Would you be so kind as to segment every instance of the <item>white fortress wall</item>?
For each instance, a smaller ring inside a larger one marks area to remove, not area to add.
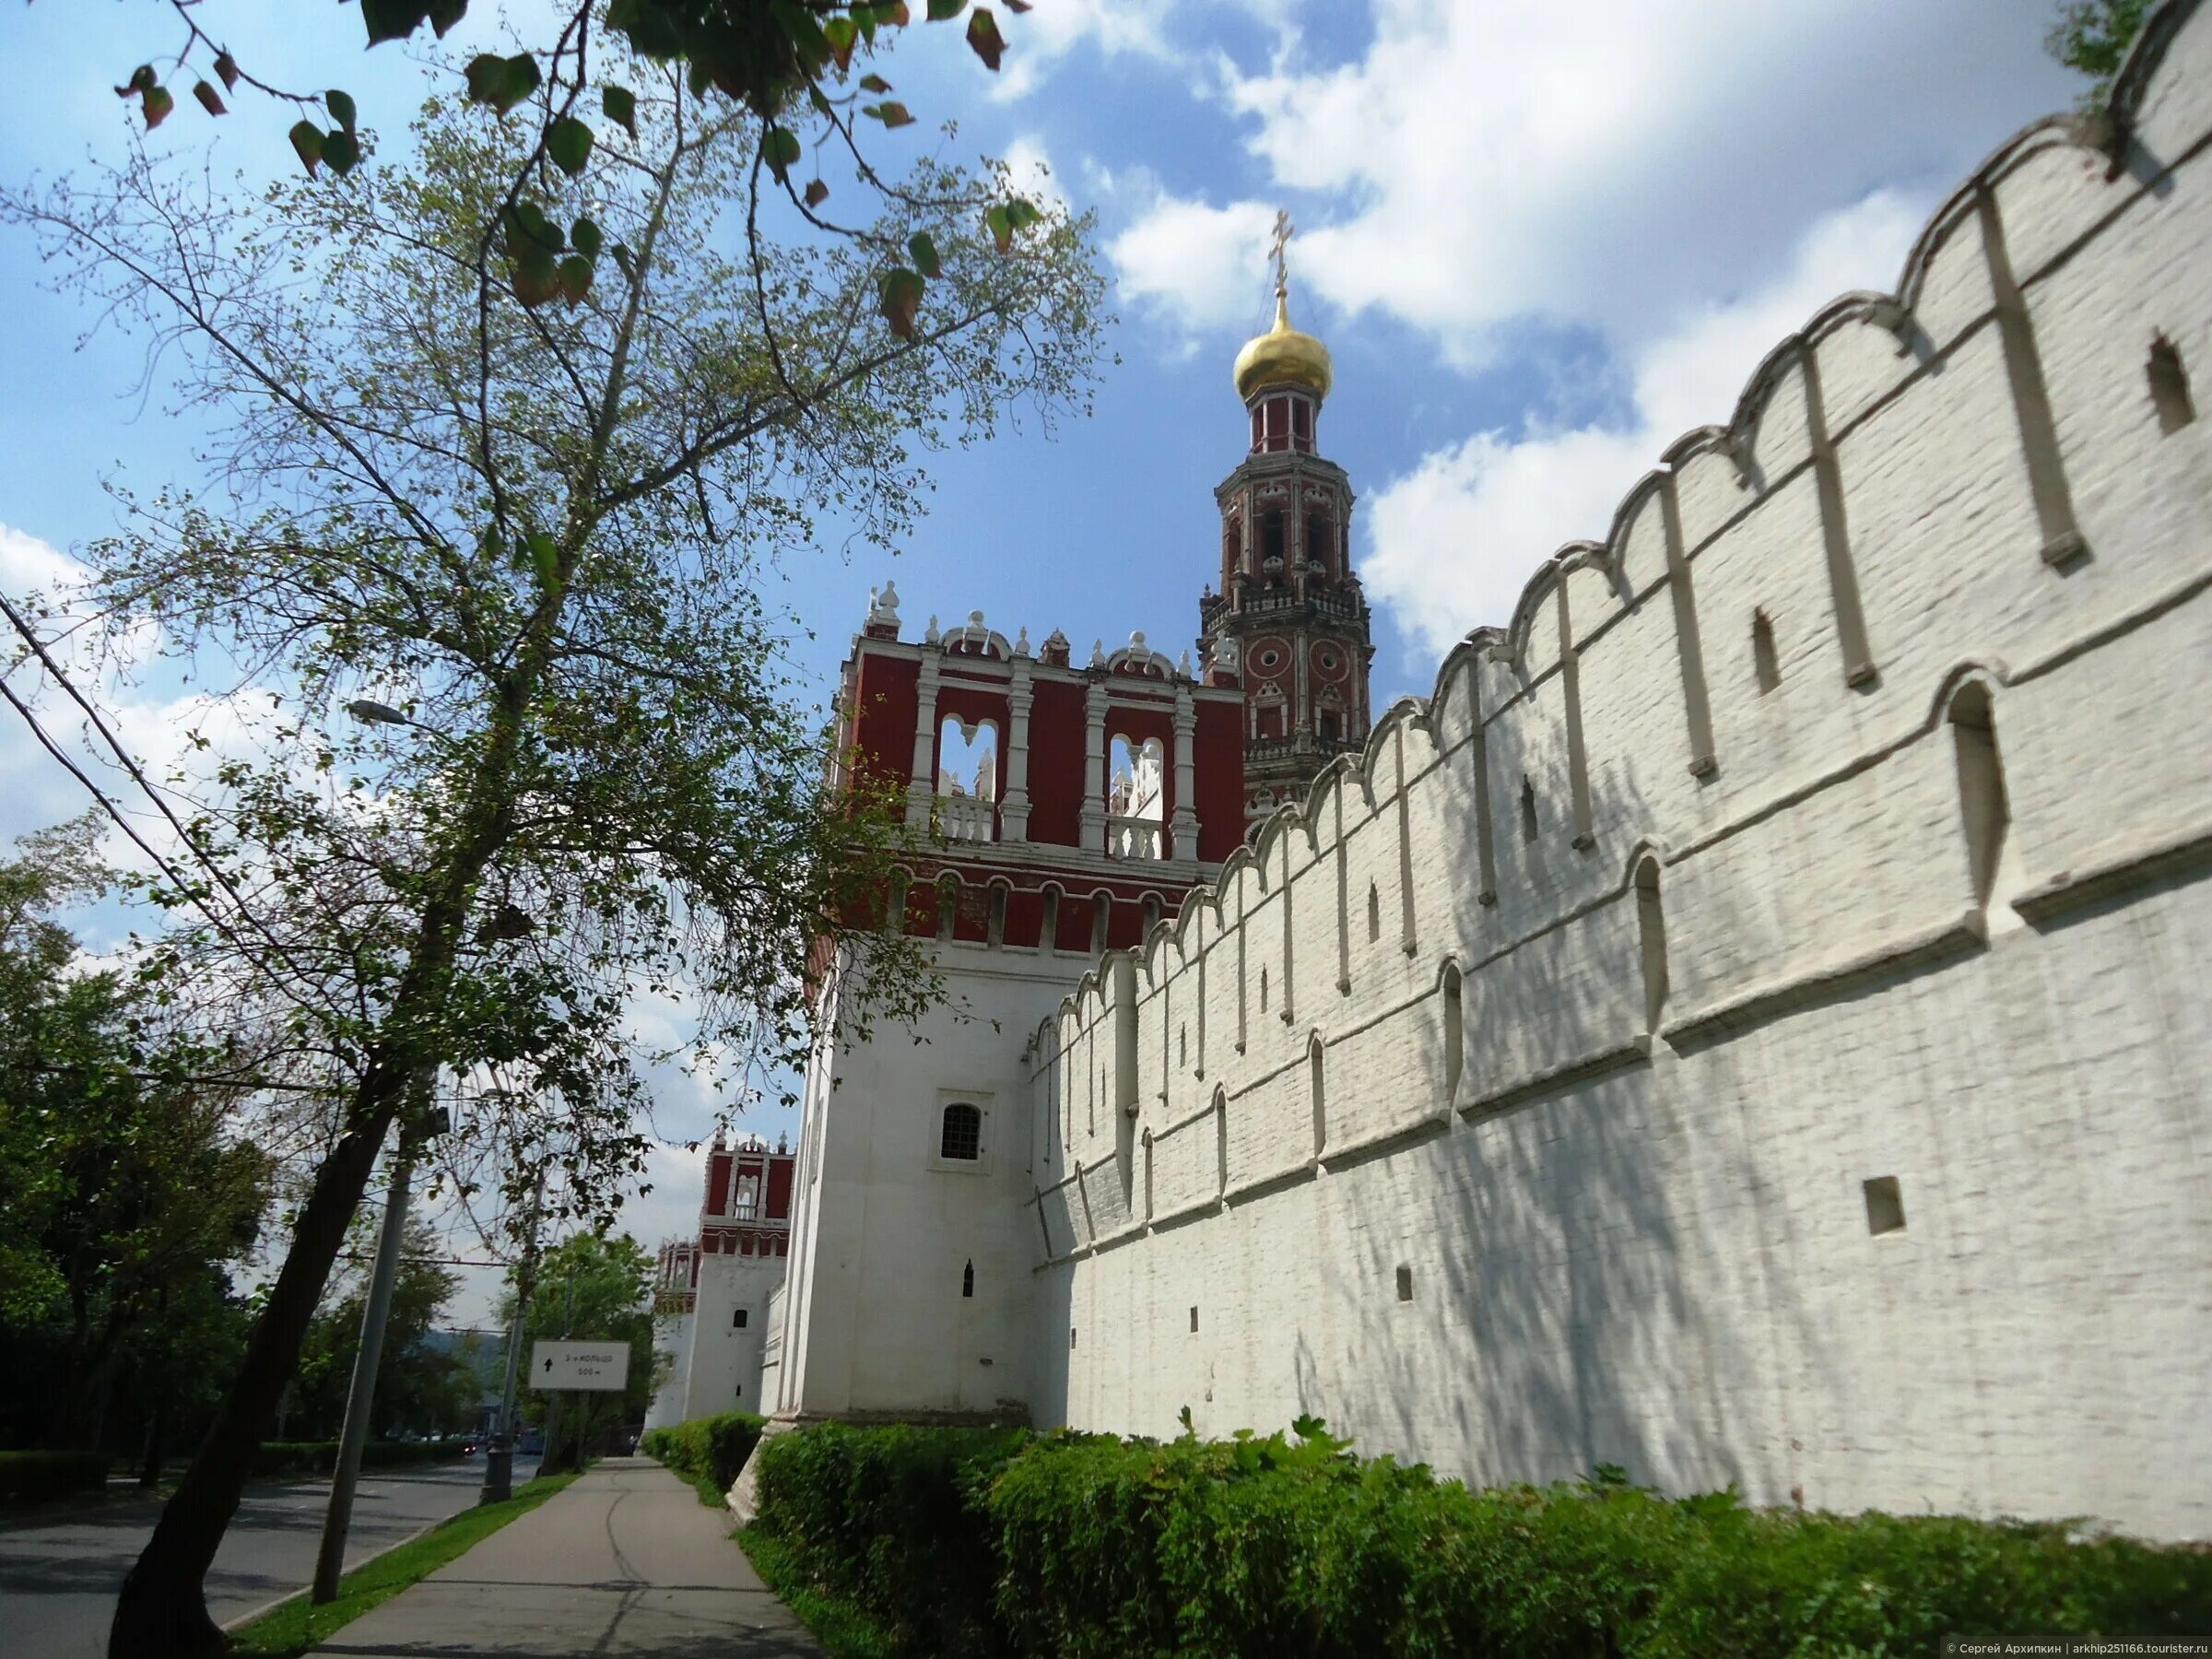
[[[1407,701],[1134,956],[1113,953],[1037,1035],[1030,1088],[1037,1298],[1030,1403],[1036,1419],[1150,1433],[1275,1427],[1312,1410],[1361,1441],[1482,1482],[1573,1476],[1604,1460],[1675,1490],[1737,1481],[1755,1502],[2102,1516],[2155,1535],[2212,1531],[2212,12],[2176,5],[2155,20],[2115,99],[2120,164],[2088,123],[2048,122],[2009,143],[1935,217],[1894,296],[1847,295],[1759,366],[1729,424],[1687,434],[1628,495],[1605,541],[1567,547],[1535,575],[1508,629],[1478,631],[1446,661],[1427,703]],[[2180,425],[2158,342],[2179,355],[2203,416]]]

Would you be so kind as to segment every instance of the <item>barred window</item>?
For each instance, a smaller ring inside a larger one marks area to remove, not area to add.
[[[953,1103],[943,1109],[940,1154],[943,1159],[974,1162],[980,1159],[982,1112],[977,1106],[966,1103]]]

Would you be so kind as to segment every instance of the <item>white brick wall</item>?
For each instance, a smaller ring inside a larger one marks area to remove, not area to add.
[[[2118,171],[2065,123],[2016,139],[1930,225],[1900,286],[1903,329],[1863,300],[1830,308],[1758,376],[1733,419],[1669,451],[1718,769],[1697,777],[1662,485],[1638,483],[1609,535],[1543,566],[1507,633],[1480,634],[1443,665],[1430,709],[1401,707],[1300,812],[1282,813],[1138,966],[1135,1078],[1116,1077],[1112,972],[1065,1002],[1030,1082],[1032,1170],[1045,1219],[1024,1210],[1028,1404],[1039,1421],[1170,1434],[1183,1406],[1209,1433],[1318,1412],[1361,1441],[1478,1481],[1559,1478],[1607,1460],[1675,1490],[1737,1480],[1754,1502],[2099,1516],[2158,1535],[2212,1533],[2212,11],[2194,8],[2124,107],[2136,147]],[[2085,562],[2050,565],[1974,192],[1992,191],[2041,367]],[[1985,915],[1974,906],[1948,699],[1967,675],[1992,687],[2017,870]],[[1806,411],[1805,353],[1816,361],[1874,678],[1849,687]],[[1660,856],[1670,995],[1650,1036],[1631,865],[1645,845]],[[2154,330],[2182,349],[2203,418],[2162,434],[2144,379]],[[1577,847],[1561,618],[1572,627],[1592,844]],[[1465,972],[1465,1078],[1446,1100],[1439,976],[1449,959]],[[1906,1229],[1871,1236],[1863,1182],[1899,1180]],[[1783,682],[1762,695],[1752,669],[1752,617],[1772,620]],[[1322,1039],[1325,1132],[1316,1158],[1308,1042]],[[1477,804],[1487,794],[1496,888],[1482,893]],[[1522,779],[1535,787],[1537,837],[1523,837]],[[1134,1136],[1116,1135],[1124,1088],[1139,1102]]]

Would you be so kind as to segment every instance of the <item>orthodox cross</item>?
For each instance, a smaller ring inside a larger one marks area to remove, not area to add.
[[[1278,209],[1275,218],[1270,248],[1270,256],[1275,265],[1276,291],[1278,296],[1287,294],[1287,244],[1295,232],[1288,209]]]

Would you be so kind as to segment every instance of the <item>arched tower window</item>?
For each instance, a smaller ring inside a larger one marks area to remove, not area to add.
[[[947,1160],[976,1161],[980,1159],[982,1115],[980,1108],[971,1103],[956,1102],[944,1107],[941,1123],[940,1157]]]
[[[1309,1041],[1309,1068],[1314,1157],[1320,1158],[1326,1149],[1326,1113],[1324,1066],[1324,1045],[1317,1033]]]
[[[1985,909],[2003,895],[2010,855],[2010,811],[1994,717],[1994,702],[1987,686],[1976,680],[1964,685],[1952,700],[1948,715],[1954,739],[1961,812],[1975,902]]]
[[[1668,988],[1668,975],[1665,925],[1660,888],[1660,868],[1657,859],[1646,857],[1638,865],[1634,877],[1641,956],[1641,974],[1645,995],[1645,1023],[1647,1031],[1656,1032],[1663,1020]]]
[[[1441,1011],[1444,1070],[1444,1092],[1447,1107],[1455,1100],[1464,1070],[1465,1028],[1462,973],[1456,963],[1448,963],[1444,970],[1441,985]]]

